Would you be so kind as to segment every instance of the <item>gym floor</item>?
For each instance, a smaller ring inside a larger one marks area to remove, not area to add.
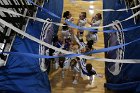
[[[61,69],[55,70],[56,69],[52,69],[50,74],[49,76],[52,89],[52,93],[103,93],[105,92],[104,85],[105,81],[104,70],[104,62],[96,61],[92,60],[88,60],[89,63],[92,63],[93,66],[98,73],[103,75],[103,78],[99,78],[95,77],[95,87],[91,88],[87,88],[86,86],[89,82],[85,77],[84,81],[82,78],[79,78],[79,81],[77,85],[73,85],[72,82],[72,72],[68,70],[65,71],[65,76],[63,79],[61,76]],[[90,20],[91,20],[92,16],[96,14],[97,13],[101,13],[102,15],[102,12],[90,10],[90,12],[86,9],[93,8],[98,9],[102,9],[103,5],[101,0],[98,0],[93,2],[89,2],[78,0],[76,2],[76,4],[73,4],[69,1],[71,0],[64,0],[64,7],[63,12],[66,11],[70,11],[72,14],[73,19],[74,17],[74,23],[76,24],[79,17],[80,12],[87,12],[87,19]],[[96,49],[104,48],[104,37],[102,32],[99,32],[98,35],[98,40],[94,47]],[[93,54],[92,56],[99,58],[104,58],[104,53],[101,53],[97,54]],[[61,37],[61,26],[59,29],[58,36]],[[86,42],[85,37],[88,32],[89,31],[85,31],[84,34],[84,42],[85,40]],[[75,34],[77,33],[77,29],[74,29]],[[98,29],[101,31],[102,31],[102,29]],[[54,68],[53,66],[52,64],[52,68]],[[63,24],[63,19],[62,22]],[[87,26],[89,26],[88,24]]]

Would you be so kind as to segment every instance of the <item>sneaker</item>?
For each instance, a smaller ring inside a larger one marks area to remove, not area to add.
[[[75,84],[78,84],[77,80],[75,80],[71,83]]]
[[[98,87],[94,84],[90,84],[86,85],[86,88],[93,88]]]
[[[64,75],[62,75],[62,78],[64,78]]]
[[[99,74],[95,75],[100,78],[103,78],[103,75]]]
[[[61,75],[62,73],[62,78],[64,78],[65,74],[63,70],[62,72]]]

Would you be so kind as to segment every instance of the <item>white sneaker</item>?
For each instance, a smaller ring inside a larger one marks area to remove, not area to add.
[[[65,73],[62,69],[61,76],[62,74],[62,78],[64,78],[65,74]]]
[[[71,83],[75,84],[78,84],[77,80],[75,80]]]
[[[64,75],[62,75],[62,78],[64,78]]]
[[[103,76],[104,75],[100,74],[95,75],[100,78],[103,78]]]
[[[62,78],[64,78],[64,73],[62,73]]]
[[[86,85],[86,88],[91,88],[98,87],[94,84],[90,84]]]

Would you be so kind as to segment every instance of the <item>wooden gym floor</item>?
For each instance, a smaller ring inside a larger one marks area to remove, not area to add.
[[[95,68],[98,73],[103,74],[103,78],[95,78],[95,83],[97,87],[91,88],[85,88],[88,83],[88,80],[83,80],[81,77],[77,85],[73,85],[72,82],[72,72],[67,70],[66,72],[65,70],[65,75],[64,80],[61,76],[61,69],[55,70],[56,69],[51,69],[51,73],[49,75],[51,85],[52,89],[52,93],[103,93],[105,92],[104,87],[105,80],[104,71],[104,62],[94,61],[95,60],[90,61],[88,60],[89,63],[92,63],[93,67]],[[87,2],[79,0],[75,0],[78,1],[75,3],[77,3],[76,5],[71,3],[70,4],[70,0],[64,0],[64,7],[63,12],[66,11],[70,11],[72,14],[73,19],[74,17],[74,23],[78,23],[77,22],[80,12],[87,12],[87,17],[90,21],[91,19],[91,17],[95,14],[100,12],[95,10],[93,15],[89,14],[89,11],[86,10],[89,9],[89,6],[92,5],[97,9],[102,9],[102,1],[100,0],[92,2]],[[98,32],[98,41],[94,46],[95,50],[96,49],[104,48],[104,37],[102,32],[100,32],[99,34]],[[98,53],[100,54],[95,54],[92,56],[99,58],[104,58],[104,53]],[[59,37],[61,37],[61,32],[60,34],[61,28],[60,26],[60,31],[58,33]],[[86,35],[88,32],[89,31],[85,31],[84,35]],[[76,33],[76,31],[78,30],[74,29]],[[102,31],[102,29],[98,29],[100,30]],[[54,68],[53,66],[52,64],[52,68]],[[102,13],[101,11],[100,13]]]

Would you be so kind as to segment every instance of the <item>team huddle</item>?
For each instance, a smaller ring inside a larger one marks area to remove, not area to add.
[[[70,27],[69,26],[66,22],[64,22],[64,26],[62,26],[62,33],[61,31],[62,36],[61,38],[57,36],[56,35],[53,39],[53,45],[58,48],[64,49],[65,50],[70,51],[74,53],[81,54],[79,53],[84,53],[89,51],[94,50],[93,46],[97,41],[98,39],[97,32],[89,32],[86,37],[86,39],[87,43],[84,42],[83,37],[84,30],[80,29],[78,29],[77,34],[74,34],[74,29]],[[87,63],[87,60],[83,58],[79,57],[73,57],[69,56],[63,57],[64,54],[60,52],[55,50],[55,51],[51,49],[48,49],[46,54],[50,54],[53,56],[62,56],[58,58],[56,58],[53,60],[55,65],[55,69],[61,68],[62,70],[62,78],[66,77],[65,76],[65,70],[69,70],[73,72],[73,84],[78,84],[78,80],[80,75],[82,78],[89,77],[90,82],[88,86],[94,87],[94,78],[95,76],[100,77],[102,77],[102,75],[98,74],[97,73],[90,63]],[[100,13],[96,14],[92,19],[90,23],[86,18],[86,12],[81,12],[79,16],[79,18],[77,24],[79,27],[83,27],[87,24],[91,25],[91,27],[99,27],[100,23],[101,25],[101,20],[102,18]],[[65,20],[65,21],[72,22],[73,24],[74,19],[69,11],[65,11],[67,12],[64,12],[63,16]],[[96,30],[98,31],[97,28]]]

